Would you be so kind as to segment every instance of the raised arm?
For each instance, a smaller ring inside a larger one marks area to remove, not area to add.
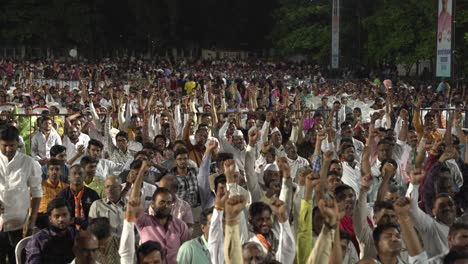
[[[405,197],[400,197],[394,204],[395,211],[398,216],[398,222],[401,229],[402,236],[408,251],[408,256],[413,257],[418,256],[418,258],[422,258],[426,261],[420,261],[417,263],[423,263],[427,262],[427,256],[422,246],[417,234],[415,230],[415,225],[409,215],[410,207],[410,200]]]
[[[211,160],[212,155],[214,154],[218,146],[216,141],[213,140],[209,142],[204,155],[197,177],[202,209],[211,208],[214,204],[214,198],[210,186],[209,180]]]
[[[239,234],[239,214],[245,207],[246,199],[242,196],[235,196],[228,199],[225,204],[225,215],[226,213],[225,222],[226,222],[225,229],[224,247],[225,263],[228,264],[234,264],[243,263],[242,251],[242,247]]]
[[[295,242],[290,226],[288,219],[287,210],[288,210],[286,205],[282,200],[277,200],[272,203],[271,208],[274,214],[278,220],[280,224],[280,231],[278,251],[276,253],[276,259],[281,263],[293,263],[295,257],[296,251],[296,247]]]
[[[435,220],[430,216],[421,210],[418,204],[419,192],[419,185],[421,181],[424,176],[420,169],[414,169],[411,173],[411,177],[410,182],[411,180],[410,188],[412,189],[412,193],[410,193],[410,208],[409,213],[414,223],[418,228],[418,231],[423,232],[429,232],[430,229],[434,228]]]
[[[309,255],[312,249],[312,241],[311,237],[313,236],[312,221],[313,205],[312,196],[314,188],[319,182],[319,180],[313,178],[312,174],[307,174],[305,181],[305,190],[304,197],[301,201],[300,208],[300,212],[298,220],[297,243],[297,248],[296,263],[306,263]]]
[[[388,192],[391,179],[395,176],[396,171],[397,167],[396,169],[391,163],[385,163],[385,164],[382,169],[382,175],[383,179],[378,190],[377,201],[383,201],[384,199],[385,194]]]
[[[252,197],[252,202],[257,202],[261,201],[261,200],[264,195],[263,191],[260,186],[254,169],[255,161],[256,150],[255,148],[258,137],[258,131],[255,127],[255,129],[249,131],[249,144],[246,149],[245,162],[245,170],[247,182],[247,187]]]
[[[408,121],[409,116],[408,111],[405,109],[401,109],[400,111],[401,125],[401,129],[399,132],[398,137],[399,141],[404,142],[408,141],[407,140],[408,132],[409,119]]]
[[[223,218],[225,203],[229,196],[229,192],[222,193],[218,192],[215,199],[215,206],[213,212],[209,229],[208,244],[208,248],[210,255],[211,263],[216,264],[224,264],[224,237]]]
[[[321,213],[324,217],[324,224],[321,231],[319,236],[310,254],[308,259],[307,264],[326,263],[329,263],[330,258],[331,254],[332,246],[334,240],[335,232],[339,232],[337,228],[338,226],[339,209],[335,201],[331,200],[330,201],[320,200],[319,204],[319,208]]]
[[[361,190],[359,194],[353,214],[353,224],[356,237],[362,244],[365,244],[363,255],[370,257],[375,257],[377,253],[373,242],[372,230],[367,222],[367,210],[368,212],[367,204],[367,198],[368,192],[373,183],[374,177],[369,173],[363,174],[361,181]]]

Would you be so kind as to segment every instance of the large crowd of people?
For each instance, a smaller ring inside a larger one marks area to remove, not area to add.
[[[387,66],[376,70],[358,73],[368,78],[348,79],[354,74],[346,70],[342,79],[327,80],[327,69],[312,65],[257,60],[235,61],[145,60],[122,58],[96,61],[0,61],[0,244],[0,263],[139,263],[214,263],[281,263],[285,264],[362,263],[468,263],[468,253],[468,168],[468,97],[463,86],[442,79],[439,83],[400,80],[395,68]]]

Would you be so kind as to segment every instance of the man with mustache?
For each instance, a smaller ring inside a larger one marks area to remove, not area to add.
[[[429,260],[429,264],[440,264],[444,263],[444,258],[445,260],[448,254],[455,253],[468,254],[468,224],[464,223],[454,223],[450,228],[448,238],[449,251],[441,254],[430,259]]]
[[[50,224],[48,228],[43,229],[34,235],[28,243],[26,247],[26,263],[68,263],[72,261],[74,257],[74,255],[72,251],[74,238],[76,233],[75,229],[71,225],[73,222],[70,207],[67,202],[67,201],[61,198],[56,198],[47,205],[47,212]]]
[[[150,240],[159,242],[166,253],[167,253],[166,258],[168,263],[176,263],[176,259],[179,248],[184,242],[190,239],[190,233],[188,227],[183,221],[171,216],[171,211],[173,203],[173,198],[172,193],[168,189],[161,187],[154,192],[151,206],[154,212],[154,216],[146,213],[137,218],[136,222],[136,226],[141,238],[140,242],[143,243]],[[148,167],[146,161],[144,161],[135,181],[131,195],[131,199],[137,199],[140,195],[141,184],[143,180],[143,176]]]

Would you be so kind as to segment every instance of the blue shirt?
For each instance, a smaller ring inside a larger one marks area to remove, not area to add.
[[[27,244],[26,249],[26,263],[30,264],[43,263],[70,263],[74,259],[74,255],[72,251],[75,236],[76,232],[74,228],[69,228],[64,234],[58,233],[56,228],[52,227],[48,227],[33,235],[31,239]]]
[[[62,173],[59,178],[60,178],[61,181],[67,184],[69,184],[68,176],[69,174],[69,169],[67,165],[64,165],[62,168]],[[43,165],[41,169],[42,169],[42,180],[45,181],[48,177],[48,169],[47,165]]]

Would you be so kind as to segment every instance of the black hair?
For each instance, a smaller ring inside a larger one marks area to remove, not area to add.
[[[61,145],[55,145],[51,147],[50,151],[50,155],[51,157],[55,157],[59,154],[66,151],[66,147],[65,147]]]
[[[216,161],[219,162],[223,162],[227,160],[233,159],[234,157],[232,153],[225,152],[222,152],[218,153]]]
[[[107,238],[111,236],[111,226],[108,218],[104,217],[97,217],[99,218],[90,219],[87,228],[88,231],[96,236],[98,240],[106,239]]]
[[[175,141],[174,141],[173,145],[181,144],[182,145],[186,146],[186,145],[185,141],[181,140],[177,140]]]
[[[209,208],[206,208],[201,212],[199,222],[202,225],[207,225],[208,221],[208,216],[212,214],[214,209],[213,207]]]
[[[99,150],[103,150],[104,145],[103,144],[101,141],[94,139],[90,139],[88,143],[88,149],[89,149],[91,145],[95,146],[99,148],[101,149]]]
[[[136,160],[136,157],[140,155],[144,155],[144,156],[148,157],[148,153],[145,151],[139,151],[135,153],[134,157]]]
[[[207,132],[208,134],[208,131],[207,126],[205,126],[201,124],[198,126],[198,128],[195,133],[196,134],[203,132]]]
[[[396,230],[400,231],[399,226],[393,223],[387,223],[385,224],[377,225],[373,232],[373,237],[374,243],[377,249],[378,242],[380,241],[380,237],[383,232],[388,229],[393,228],[398,229]]]
[[[16,127],[7,125],[0,131],[0,140],[7,141],[15,141],[19,142],[19,132],[17,128]]]
[[[175,150],[174,154],[174,158],[177,158],[178,155],[187,154],[188,156],[189,151],[185,148],[179,148]]]
[[[341,144],[340,151],[341,154],[343,154],[345,150],[349,148],[353,148],[354,150],[354,145],[348,142],[344,142],[346,143]]]
[[[59,208],[66,207],[70,213],[71,215],[71,208],[68,202],[63,198],[55,198],[48,203],[47,208],[47,212],[48,216],[51,216],[52,211]]]
[[[128,139],[128,133],[124,131],[120,131],[116,134],[115,138],[117,139],[117,137],[124,137],[127,141]]]
[[[63,166],[64,164],[64,162],[60,160],[54,159],[53,158],[49,160],[47,164],[48,167],[52,165],[59,166]]]
[[[378,213],[380,211],[384,209],[390,210],[394,210],[393,204],[389,202],[383,201],[376,201],[373,206],[374,213]]]
[[[227,182],[226,176],[223,174],[218,175],[220,176],[215,177],[214,182],[215,189],[214,187],[215,194],[217,191],[218,185],[221,184],[226,184]]]
[[[133,120],[137,118],[142,117],[138,114],[133,114],[130,119]]]
[[[468,224],[463,222],[455,222],[457,223],[453,223],[450,227],[448,235],[451,236],[458,232],[458,231],[463,230],[468,230]]]
[[[354,194],[354,190],[349,185],[343,184],[341,184],[337,186],[334,191],[334,195],[337,199],[338,201],[338,197],[347,190],[352,190]]]
[[[166,193],[172,195],[169,189],[163,187],[159,187],[159,189],[158,187],[154,193],[153,193],[152,197],[152,201],[155,201],[156,197],[160,194],[162,194]]]
[[[162,138],[164,141],[165,143],[166,141],[167,140],[165,136],[161,134],[159,134],[155,136],[153,140],[153,142],[155,142],[157,138]]]
[[[48,116],[42,116],[41,119],[41,126],[45,121],[49,121],[49,120],[53,123],[55,122]]]
[[[90,164],[96,164],[99,162],[96,159],[92,158],[89,156],[85,156],[81,158],[80,165],[84,168],[86,166]]]
[[[163,249],[160,243],[156,241],[149,240],[139,246],[136,251],[137,261],[137,263],[140,263],[141,259],[142,258],[150,254],[155,251],[159,252],[163,260],[165,259],[165,254]]]
[[[251,204],[249,208],[249,214],[250,218],[252,218],[259,214],[260,214],[264,211],[269,211],[271,215],[272,211],[272,210],[269,205],[266,204],[262,202],[255,202]]]
[[[343,129],[344,127],[351,126],[352,128],[352,124],[350,122],[346,121],[345,121],[340,124],[340,128]]]
[[[327,176],[327,178],[330,177],[334,176],[340,178],[341,178],[341,176],[338,172],[334,171],[328,171]]]
[[[155,150],[156,148],[153,142],[146,142],[144,143],[143,144],[143,149],[148,149]]]
[[[130,169],[140,169],[142,167],[143,161],[141,160],[134,160],[130,165]]]

